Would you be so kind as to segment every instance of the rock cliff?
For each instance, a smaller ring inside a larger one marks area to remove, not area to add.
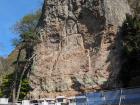
[[[127,0],[45,0],[43,7],[43,13],[38,26],[38,33],[40,36],[41,43],[37,44],[34,49],[34,53],[36,56],[34,59],[32,67],[32,71],[30,74],[30,82],[33,90],[29,94],[35,98],[49,96],[53,97],[59,95],[74,95],[78,94],[82,92],[92,91],[100,89],[107,89],[119,87],[122,85],[117,80],[118,73],[120,69],[120,57],[121,53],[120,40],[121,36],[119,36],[121,26],[126,17],[126,14],[130,14],[130,9]]]

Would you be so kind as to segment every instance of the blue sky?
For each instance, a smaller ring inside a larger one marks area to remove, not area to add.
[[[16,37],[17,37],[17,35],[13,33],[11,27],[12,29],[12,26],[24,16],[27,14],[32,13],[42,6],[43,0],[0,0],[0,56],[6,57],[11,52],[14,48],[14,46],[12,46],[12,39]]]

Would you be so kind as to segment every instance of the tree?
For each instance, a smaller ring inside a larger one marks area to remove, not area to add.
[[[38,11],[32,14],[29,14],[23,17],[22,20],[21,20],[14,25],[14,32],[16,32],[19,36],[19,38],[18,39],[14,39],[13,41],[13,45],[14,45],[19,48],[17,49],[19,50],[18,52],[17,59],[15,65],[14,81],[13,85],[13,89],[11,90],[13,90],[12,94],[13,92],[12,98],[13,102],[15,102],[19,99],[22,88],[23,79],[24,80],[26,79],[26,75],[28,71],[26,71],[31,69],[29,68],[32,62],[32,57],[33,57],[32,53],[33,51],[33,47],[37,42],[38,44],[38,35],[36,33],[36,26],[40,17],[41,13],[41,12],[39,9]],[[24,65],[25,67],[20,70],[21,68],[20,69],[20,64],[21,60],[20,62],[21,53],[24,48],[26,51],[26,58],[24,62],[25,62]],[[23,94],[22,97],[24,96]],[[20,71],[22,72],[19,72]]]
[[[2,83],[0,87],[0,96],[2,97],[6,97],[11,96],[11,86],[13,79],[13,74],[8,74],[7,76],[6,74],[2,80]]]
[[[125,20],[122,30],[123,28],[122,38],[123,36],[123,54],[122,58],[123,57],[122,61],[124,61],[122,65],[122,68],[120,72],[120,79],[122,80],[124,87],[125,87],[129,86],[129,82],[130,82],[132,78],[137,77],[139,74],[140,76],[139,68],[140,70],[140,19],[138,17],[134,16],[135,17],[131,16],[127,16],[126,21]]]
[[[135,53],[140,51],[140,22],[139,18],[130,16],[127,16],[127,18],[125,22],[124,21],[123,30],[123,46],[127,55],[129,56],[130,55],[134,52]]]
[[[12,74],[5,75],[3,79],[2,78],[2,83],[0,87],[0,97],[11,97],[12,95],[12,91],[11,91],[13,80],[14,73],[10,73]],[[28,79],[25,77],[23,77],[21,81],[21,82],[20,86],[21,84],[20,88],[21,88],[18,98],[19,99],[23,99],[28,93],[31,88],[29,85]],[[19,80],[20,80],[20,77],[16,78]]]
[[[36,34],[36,30],[35,30],[38,23],[39,17],[40,19],[41,11],[42,10],[39,10],[34,13],[32,14],[29,14],[23,17],[22,20],[21,20],[15,24],[13,29],[15,33],[19,35],[19,38],[18,39],[14,39],[13,42],[13,44],[17,46],[17,44],[21,43],[22,42],[30,42],[28,41],[32,42],[33,42],[33,41],[38,39],[38,35]]]

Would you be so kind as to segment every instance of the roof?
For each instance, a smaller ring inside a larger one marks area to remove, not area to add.
[[[76,98],[86,98],[86,96],[76,96]]]
[[[47,98],[44,100],[56,100],[53,98]]]
[[[67,98],[64,96],[57,96],[56,99],[61,98]]]
[[[77,97],[74,96],[72,97],[68,97],[68,99],[75,99]]]

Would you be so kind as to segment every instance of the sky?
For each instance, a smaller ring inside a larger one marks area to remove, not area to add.
[[[21,20],[23,16],[27,15],[27,14],[35,12],[37,9],[41,8],[43,1],[44,0],[0,0],[0,56],[5,57],[6,57],[13,51],[14,47],[13,45],[12,47],[12,39],[16,38],[17,37],[19,36],[14,33],[13,34],[12,27],[16,22]]]

